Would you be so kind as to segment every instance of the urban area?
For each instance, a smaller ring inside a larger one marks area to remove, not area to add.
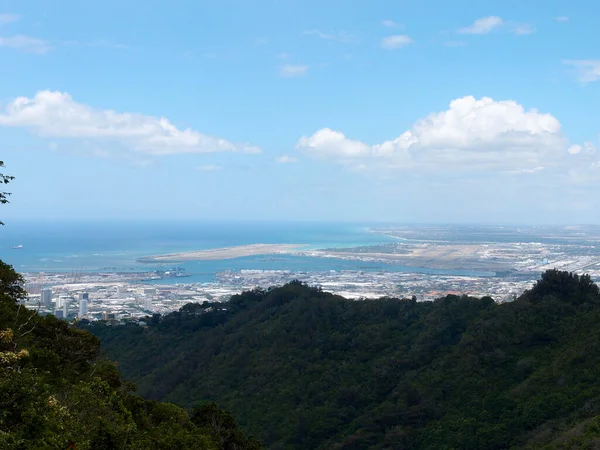
[[[24,273],[28,293],[27,306],[36,309],[43,314],[52,314],[65,319],[105,320],[116,323],[126,320],[142,321],[153,314],[163,314],[174,311],[191,302],[225,302],[233,295],[255,287],[268,288],[296,280],[351,299],[364,300],[382,297],[415,298],[419,301],[429,301],[450,294],[480,297],[489,296],[498,302],[510,301],[532,286],[543,271],[554,268],[579,273],[589,273],[594,280],[600,278],[600,254],[596,230],[593,236],[576,229],[566,236],[552,236],[537,240],[530,239],[525,242],[459,242],[455,239],[443,240],[411,239],[392,244],[344,249],[314,250],[303,252],[291,249],[286,254],[345,260],[355,260],[378,263],[378,269],[362,270],[332,270],[308,271],[244,269],[219,271],[210,282],[192,282],[185,270],[176,266],[168,270],[154,271],[122,272],[118,271],[65,273],[35,272]],[[405,233],[401,230],[385,231],[402,239]]]

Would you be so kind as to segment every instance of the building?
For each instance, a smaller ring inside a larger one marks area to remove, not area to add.
[[[46,289],[42,289],[41,292],[41,302],[44,306],[49,308],[52,307],[52,289],[48,288]]]
[[[102,320],[108,321],[117,319],[116,318],[116,316],[114,313],[110,313],[106,311],[103,311],[102,314]]]
[[[79,310],[78,317],[81,318],[86,316],[88,312],[88,310],[87,306],[88,300],[84,298],[81,298],[79,302]]]
[[[145,310],[152,311],[152,299],[148,297],[149,298],[145,298],[143,303],[143,307]]]
[[[79,300],[85,300],[87,303],[89,300],[89,294],[86,292],[79,294]]]
[[[64,296],[59,296],[57,300],[56,301],[56,305],[54,305],[58,308],[64,307],[65,304],[69,303],[72,299],[71,297],[62,295]]]

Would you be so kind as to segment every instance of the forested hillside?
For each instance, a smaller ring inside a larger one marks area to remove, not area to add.
[[[21,286],[23,280],[11,267],[0,261],[0,449],[53,449],[102,450],[133,449],[142,450],[185,449],[228,450],[257,449],[261,446],[255,441],[244,436],[229,413],[218,409],[214,404],[196,404],[190,416],[186,410],[172,404],[146,400],[134,394],[135,385],[122,381],[114,364],[100,356],[100,342],[96,337],[52,316],[42,317],[18,304],[25,294]]]
[[[141,395],[189,406],[202,399],[213,400],[232,411],[242,426],[274,449],[366,449],[479,449],[528,448],[598,448],[600,435],[600,295],[589,277],[549,270],[534,287],[512,303],[496,304],[492,299],[450,296],[428,303],[397,299],[350,301],[295,282],[266,291],[256,290],[237,295],[225,304],[192,304],[162,318],[155,316],[147,329],[133,324],[114,328],[100,324],[89,327],[101,339],[108,356],[117,360],[125,378],[138,383]]]

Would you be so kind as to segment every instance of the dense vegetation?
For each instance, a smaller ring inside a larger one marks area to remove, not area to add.
[[[25,294],[21,286],[23,280],[11,267],[0,261],[0,449],[7,449],[137,449],[141,450],[162,449],[260,449],[256,442],[245,437],[237,427],[231,415],[210,403],[196,407],[190,416],[184,409],[172,404],[146,400],[134,394],[134,385],[122,381],[114,364],[99,356],[99,339],[52,316],[42,317],[18,304]]]
[[[116,359],[125,377],[138,383],[142,395],[188,406],[201,399],[210,399],[232,411],[246,429],[261,437],[269,448],[408,449],[598,448],[600,435],[600,294],[589,277],[549,270],[535,286],[513,302],[498,305],[490,298],[450,296],[426,303],[396,299],[350,301],[295,282],[276,289],[247,291],[225,304],[191,304],[165,317],[153,316],[148,327],[91,325],[90,329],[99,336],[109,356]]]

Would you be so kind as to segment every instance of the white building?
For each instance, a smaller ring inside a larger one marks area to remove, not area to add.
[[[56,308],[60,308],[65,307],[63,306],[71,300],[71,298],[70,297],[62,295],[61,297],[60,295],[56,301]]]
[[[152,299],[148,297],[144,299],[143,306],[145,310],[152,311]]]
[[[48,288],[46,289],[42,289],[41,292],[41,302],[44,306],[49,307],[53,306],[52,305],[52,289]]]
[[[88,311],[87,304],[87,299],[83,298],[79,300],[79,310],[78,317],[81,318],[87,315]]]

